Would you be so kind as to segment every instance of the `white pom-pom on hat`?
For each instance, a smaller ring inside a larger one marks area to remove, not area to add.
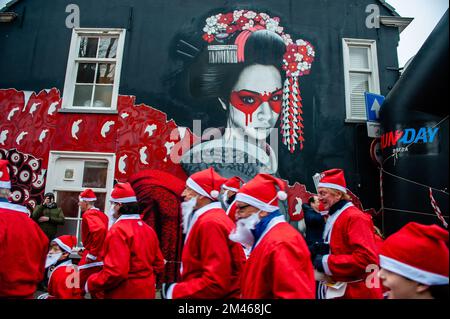
[[[284,191],[278,191],[277,194],[278,199],[281,200],[286,200],[287,198],[287,193]]]
[[[211,197],[215,198],[214,199],[218,198],[219,195],[219,191],[215,190],[212,190],[210,193]]]

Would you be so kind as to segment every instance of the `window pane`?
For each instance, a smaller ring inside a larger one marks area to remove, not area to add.
[[[106,162],[100,162],[86,161],[84,166],[84,170],[82,187],[97,188],[105,188],[106,186],[107,171],[108,163]]]
[[[78,218],[79,206],[78,208],[79,196],[80,192],[66,191],[57,191],[57,205],[62,209],[65,216],[65,217],[69,217]]]
[[[97,201],[95,202],[95,206],[103,212],[105,212],[105,205],[106,193],[104,193],[96,192]]]
[[[102,63],[98,65],[98,70],[96,79],[96,83],[109,84],[113,84],[114,82],[115,68],[115,63]]]
[[[106,37],[101,37],[100,40],[99,50],[98,54],[98,58],[115,58],[117,49],[118,38]]]
[[[77,236],[78,240],[78,246],[80,246],[81,236],[78,237],[76,233],[78,220],[74,219],[65,219],[65,221],[64,225],[62,225],[58,226],[57,232],[56,236],[58,237],[62,235],[72,235]]]
[[[75,85],[75,89],[73,105],[76,106],[91,106],[91,101],[92,95],[93,85]]]
[[[351,101],[351,117],[360,118],[365,119],[366,117],[365,103],[364,92],[369,92],[369,74],[354,73],[350,73],[350,81],[351,93],[350,97]]]
[[[112,85],[102,86],[97,86],[99,85],[95,86],[94,101],[94,107],[107,107],[107,108],[111,107],[111,104],[113,87]]]
[[[358,68],[367,69],[369,68],[368,53],[368,48],[353,47],[349,47],[350,57],[350,68]]]
[[[76,82],[79,83],[93,83],[94,81],[95,71],[96,67],[96,63],[80,63],[79,62]]]
[[[98,42],[99,38],[85,37],[81,37],[80,41],[79,56],[80,57],[96,57]]]

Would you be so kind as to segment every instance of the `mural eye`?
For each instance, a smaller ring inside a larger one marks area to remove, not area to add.
[[[278,95],[274,95],[271,99],[273,101],[280,101],[281,99],[281,94],[276,94]]]
[[[255,100],[253,97],[245,96],[246,97],[242,97],[241,100],[246,104],[252,104],[256,101]]]

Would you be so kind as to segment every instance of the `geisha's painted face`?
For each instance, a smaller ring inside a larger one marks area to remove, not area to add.
[[[229,112],[229,116],[227,126],[233,128],[240,128],[250,137],[259,140],[266,139],[270,133],[270,129],[274,127],[280,114],[282,102],[282,81],[280,73],[274,66],[255,64],[247,67],[242,71],[230,95]]]

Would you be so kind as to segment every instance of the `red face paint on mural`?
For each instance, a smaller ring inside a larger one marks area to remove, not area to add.
[[[246,118],[246,125],[252,122],[252,116],[255,111],[259,108],[261,104],[267,102],[275,113],[279,114],[281,110],[282,98],[282,91],[283,90],[279,89],[275,91],[270,93],[263,92],[263,94],[255,92],[248,90],[235,91],[231,92],[230,99],[230,103],[239,110],[245,114]]]

